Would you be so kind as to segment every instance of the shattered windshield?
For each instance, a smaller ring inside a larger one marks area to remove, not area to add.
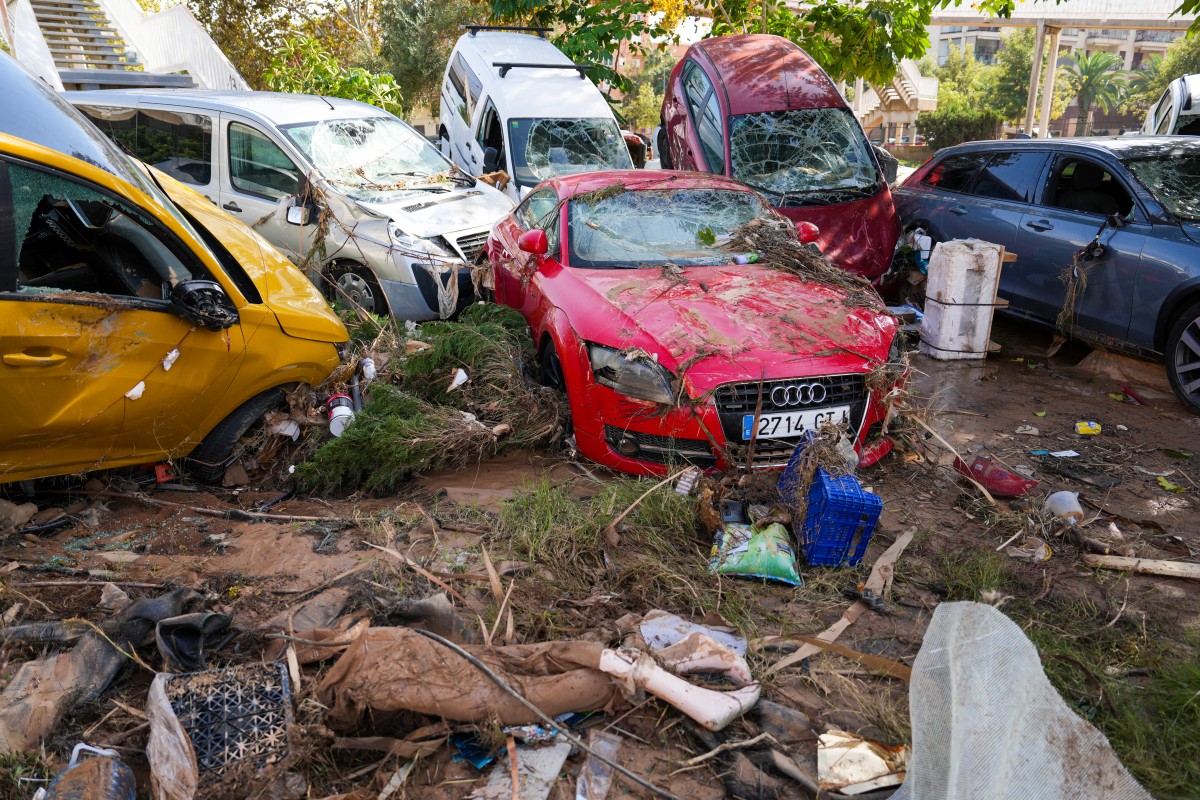
[[[381,201],[405,192],[446,189],[451,165],[426,139],[398,120],[390,117],[370,117],[305,123],[283,127],[284,132],[324,177],[348,195],[358,200]]]
[[[839,108],[802,109],[741,115],[732,118],[730,148],[732,176],[756,188],[780,197],[779,205],[825,205],[846,202],[875,194],[881,178],[867,142],[848,110]]]
[[[590,268],[630,268],[668,264],[691,266],[726,264],[731,260],[729,253],[721,249],[737,228],[769,211],[759,197],[746,191],[702,189],[626,190],[612,193],[608,190],[576,197],[568,205],[570,266]]]
[[[509,136],[516,181],[520,186],[531,187],[543,180],[556,176],[609,169],[631,169],[633,165],[627,146],[614,119],[608,118],[543,119],[514,119],[509,122]]]
[[[1200,220],[1200,153],[1173,152],[1154,158],[1128,160],[1124,163],[1128,168],[1170,213],[1181,219],[1192,221]]]

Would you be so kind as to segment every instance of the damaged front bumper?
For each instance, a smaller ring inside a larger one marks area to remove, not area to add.
[[[396,319],[419,321],[435,320],[443,318],[441,298],[445,295],[452,301],[453,314],[475,301],[470,266],[449,266],[439,270],[440,274],[436,277],[421,264],[413,263],[411,267],[414,282],[380,279],[379,284],[392,314]]]

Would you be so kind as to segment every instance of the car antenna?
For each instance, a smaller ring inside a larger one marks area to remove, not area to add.
[[[332,104],[327,98],[322,95],[316,95],[322,99],[329,106],[330,111],[336,110]]]

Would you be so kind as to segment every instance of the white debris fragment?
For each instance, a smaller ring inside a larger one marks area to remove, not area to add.
[[[446,391],[451,391],[465,384],[470,379],[467,373],[463,368],[458,368],[450,385]]]
[[[180,351],[176,348],[169,352],[162,360],[162,367],[164,371],[169,371],[180,355]]]
[[[278,422],[271,426],[270,433],[291,438],[294,441],[298,441],[300,434],[300,429],[297,422],[289,419]]]
[[[138,400],[143,395],[145,388],[145,381],[139,381],[138,384],[128,391],[125,395],[125,397],[131,400]]]

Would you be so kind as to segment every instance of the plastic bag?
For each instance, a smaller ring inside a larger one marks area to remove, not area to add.
[[[710,556],[710,567],[719,574],[775,580],[794,586],[802,586],[803,582],[797,570],[795,554],[786,528],[777,522],[759,530],[749,525],[740,523],[727,523],[717,533]]]

